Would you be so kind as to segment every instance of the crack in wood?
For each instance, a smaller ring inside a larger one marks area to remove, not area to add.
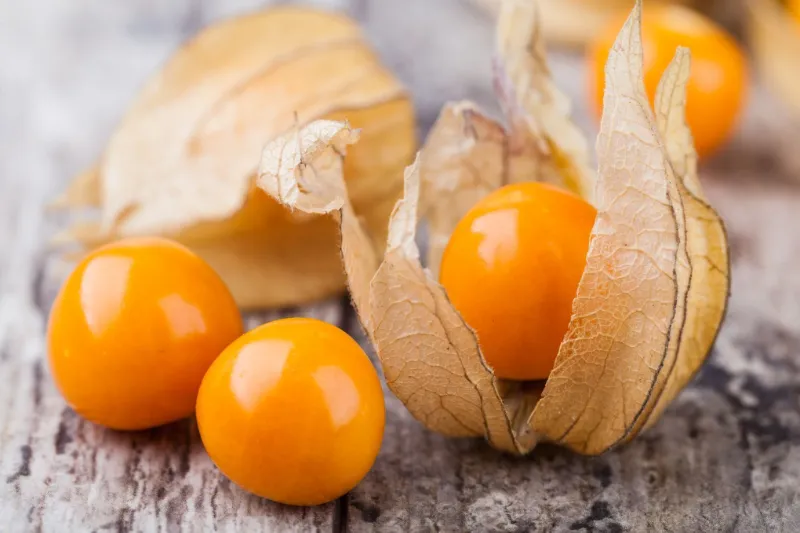
[[[167,501],[165,505],[166,509],[167,529],[180,528],[181,524],[184,523],[184,518],[188,511],[188,501],[194,492],[191,486],[184,485],[179,492]]]
[[[115,523],[117,533],[127,533],[131,531],[132,527],[133,511],[128,508],[124,508],[119,512],[118,517]]]
[[[60,455],[64,453],[67,447],[73,440],[72,432],[74,431],[74,422],[77,415],[75,413],[71,408],[65,407],[61,413],[57,431],[54,440],[54,446],[56,455]]]
[[[16,472],[8,477],[6,481],[10,484],[15,482],[22,477],[27,477],[31,475],[30,465],[32,454],[32,447],[28,444],[20,446],[20,455],[21,457],[20,464]]]
[[[214,522],[218,522],[218,511],[217,498],[219,493],[219,489],[220,483],[215,483],[210,499],[210,503],[211,515]]]
[[[33,261],[35,266],[33,276],[31,280],[31,293],[32,301],[35,307],[40,312],[41,316],[46,318],[48,316],[51,303],[46,293],[46,255],[42,254]]]
[[[588,532],[603,531],[609,533],[622,533],[624,530],[620,524],[613,520],[608,502],[602,500],[598,500],[593,503],[587,517],[582,520],[574,522],[570,525],[569,529],[573,531],[578,531],[583,530]],[[603,529],[598,529],[597,522],[604,522],[608,520],[608,523],[604,524]]]
[[[186,429],[181,434],[183,442],[179,450],[179,454],[178,473],[181,477],[185,477],[189,473],[191,465],[190,460],[191,451],[193,439],[192,438],[194,431],[196,431],[196,424],[192,418],[192,422],[186,425]]]
[[[376,523],[381,515],[379,507],[368,502],[361,501],[351,498],[350,505],[359,511],[363,522],[370,524]]]
[[[613,476],[613,472],[611,468],[608,463],[603,461],[602,459],[598,459],[598,462],[594,465],[593,472],[594,477],[600,482],[602,488],[606,488],[611,485]]]
[[[349,509],[349,493],[337,499],[334,506],[332,526],[332,533],[346,533],[348,529]]]
[[[33,365],[33,378],[32,395],[34,410],[38,411],[41,404],[42,398],[43,376],[43,364],[41,359],[37,359]]]

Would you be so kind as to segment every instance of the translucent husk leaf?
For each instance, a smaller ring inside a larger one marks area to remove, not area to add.
[[[289,216],[254,183],[257,170],[253,157],[269,140],[319,118],[346,119],[362,132],[362,142],[350,155],[344,167],[356,212],[363,217],[377,242],[384,242],[389,212],[402,191],[402,172],[413,156],[416,142],[412,104],[400,83],[383,67],[354,22],[340,15],[299,8],[277,8],[223,22],[205,30],[178,51],[144,88],[113,135],[96,171],[80,176],[56,204],[74,208],[100,206],[100,219],[94,226],[69,229],[61,238],[90,247],[125,235],[162,234],[182,241],[208,260],[222,275],[242,307],[291,305],[319,298],[343,289],[344,279],[336,247],[336,226],[327,220],[310,220]]]
[[[543,181],[564,187],[591,201],[595,179],[594,173],[590,167],[587,141],[569,117],[570,101],[554,84],[546,61],[535,1],[509,0],[504,2],[498,19],[497,34],[497,55],[494,72],[495,89],[507,122],[507,128],[491,118],[471,102],[445,104],[420,154],[421,191],[421,215],[431,223],[427,263],[432,272],[436,275],[443,250],[456,224],[476,201],[500,186],[521,181]]]
[[[535,436],[528,432],[524,419],[519,427],[514,426],[519,420],[515,413],[523,404],[503,404],[502,392],[504,388],[485,363],[475,334],[450,303],[444,290],[421,265],[419,251],[415,242],[420,181],[416,163],[407,169],[405,179],[405,194],[392,213],[387,249],[382,262],[371,284],[369,329],[383,368],[387,383],[396,396],[402,400],[413,416],[430,429],[449,436],[483,436],[496,448],[514,453],[524,453],[535,445]]]
[[[679,49],[674,60],[664,75],[658,88],[655,102],[657,123],[678,179],[676,183],[683,203],[686,229],[686,246],[691,276],[686,299],[685,323],[674,367],[670,369],[664,389],[646,423],[647,427],[652,426],[659,418],[671,400],[685,387],[701,366],[713,345],[725,314],[730,288],[730,261],[724,224],[718,214],[708,203],[702,190],[697,171],[697,157],[691,133],[685,120],[686,92],[690,70],[689,50]]]
[[[516,158],[510,153],[507,133],[501,125],[485,115],[471,101],[445,104],[429,134],[420,156],[419,170],[421,175],[421,214],[429,223],[428,257],[427,264],[436,276],[443,251],[455,226],[467,211],[480,199],[504,184],[527,179],[532,171],[525,153]]]
[[[634,437],[644,427],[653,423],[706,359],[724,315],[729,283],[727,248],[723,226],[717,214],[704,202],[696,172],[696,154],[684,120],[685,90],[689,69],[688,51],[680,49],[662,81],[657,100],[658,119],[650,110],[642,81],[641,6],[639,1],[611,52],[606,72],[605,111],[598,143],[600,174],[598,185],[598,218],[593,232],[585,270],[573,308],[573,316],[553,370],[532,418],[533,429],[548,439],[583,453],[596,454]]]
[[[595,176],[589,165],[589,153],[587,141],[575,123],[570,119],[571,103],[568,97],[558,89],[553,80],[546,59],[541,27],[541,18],[537,15],[538,4],[529,0],[506,0],[502,5],[498,19],[498,59],[495,63],[496,72],[495,79],[499,99],[509,121],[512,139],[518,143],[531,144],[539,149],[536,159],[540,164],[537,179],[561,185],[591,202],[595,184]]]
[[[796,111],[800,114],[800,92],[797,88],[800,84],[800,24],[778,0],[748,0],[749,14],[749,31],[754,55],[759,69],[772,90]]]

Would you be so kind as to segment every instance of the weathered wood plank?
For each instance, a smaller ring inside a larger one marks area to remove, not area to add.
[[[68,3],[51,0],[5,6],[0,22],[0,219],[0,503],[0,529],[11,531],[165,530],[262,530],[443,531],[800,531],[800,278],[794,273],[800,260],[800,244],[795,235],[800,219],[800,157],[794,142],[799,126],[758,90],[739,140],[705,170],[708,191],[728,222],[734,254],[734,295],[729,316],[712,361],[655,428],[630,445],[600,458],[583,458],[546,445],[526,460],[501,456],[480,442],[448,440],[423,430],[394,398],[388,397],[388,423],[381,455],[372,473],[348,498],[348,507],[333,504],[315,509],[291,509],[249,496],[224,479],[207,459],[192,421],[134,434],[114,433],[86,423],[64,407],[50,380],[44,357],[44,316],[66,267],[46,255],[44,241],[63,220],[42,217],[42,204],[64,186],[65,180],[93,160],[139,84],[185,38],[206,22],[265,4],[260,0],[110,3],[97,0]],[[460,0],[320,0],[312,3],[345,9],[361,21],[386,60],[414,92],[423,129],[432,123],[443,100],[466,97],[490,103],[489,64],[493,39],[489,23]],[[583,99],[583,74],[580,59],[562,57],[554,66],[557,76],[572,90],[579,119],[587,130],[594,127]],[[315,314],[359,332],[351,313],[343,315],[339,300],[289,313]],[[279,315],[250,317],[250,326]]]

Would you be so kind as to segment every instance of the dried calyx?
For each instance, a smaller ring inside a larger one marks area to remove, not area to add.
[[[568,116],[568,106],[550,79],[538,40],[536,13],[531,1],[504,1],[499,23],[500,45],[497,85],[509,125],[506,130],[468,102],[446,106],[414,165],[405,170],[405,194],[392,213],[386,250],[382,259],[375,253],[349,202],[341,170],[345,146],[356,142],[356,133],[343,123],[317,122],[276,142],[266,149],[258,184],[292,210],[329,215],[340,224],[342,255],[356,309],[381,361],[389,387],[419,421],[432,430],[451,436],[482,436],[499,449],[523,455],[544,439],[586,454],[597,454],[628,440],[653,423],[702,364],[713,343],[724,314],[729,282],[727,243],[721,220],[704,198],[697,175],[695,150],[684,120],[685,88],[689,73],[689,52],[680,49],[662,81],[653,113],[644,92],[640,30],[641,6],[638,2],[611,51],[607,69],[605,111],[596,148],[599,164],[593,201],[598,210],[585,269],[573,305],[573,315],[552,372],[545,384],[499,381],[485,363],[475,333],[452,306],[435,276],[421,266],[415,235],[418,217],[429,217],[431,230],[431,270],[435,270],[452,227],[475,201],[505,183],[522,180],[550,181],[572,189],[587,198],[595,176],[588,170],[586,146]]]
[[[336,14],[285,6],[236,18],[209,27],[183,46],[145,86],[111,138],[100,162],[94,169],[76,179],[59,203],[70,208],[100,208],[100,221],[74,226],[60,240],[92,247],[115,238],[143,234],[166,235],[185,243],[206,259],[224,278],[241,307],[287,306],[317,299],[345,289],[336,241],[336,228],[327,217],[313,219],[292,217],[254,185],[257,168],[253,155],[282,133],[321,118],[348,119],[361,130],[362,142],[353,150],[344,167],[354,208],[382,246],[390,210],[402,192],[402,170],[412,159],[416,145],[413,109],[405,89],[380,63],[355,22]]]

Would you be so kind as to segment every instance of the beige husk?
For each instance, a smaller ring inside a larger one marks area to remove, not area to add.
[[[254,185],[257,170],[254,158],[268,142],[297,126],[322,118],[347,120],[361,131],[361,140],[343,167],[354,209],[364,220],[368,231],[380,246],[385,241],[387,216],[402,191],[402,169],[411,161],[416,145],[413,108],[404,88],[381,64],[354,22],[340,15],[307,9],[282,7],[224,21],[201,32],[175,54],[145,86],[112,136],[98,166],[77,178],[56,205],[77,209],[83,207],[100,208],[100,221],[76,225],[59,236],[59,242],[75,242],[88,248],[119,237],[146,234],[168,235],[190,246],[219,272],[242,307],[265,307],[296,304],[320,298],[344,289],[344,279],[336,243],[336,227],[328,220],[291,217]]]
[[[684,122],[686,85],[689,72],[689,52],[680,48],[662,80],[656,100],[657,115],[650,110],[642,80],[642,49],[639,24],[639,4],[620,34],[607,64],[605,110],[604,116],[597,148],[600,170],[597,222],[593,231],[586,269],[573,306],[573,317],[541,399],[533,414],[533,429],[548,439],[583,453],[597,454],[634,437],[643,428],[653,424],[702,364],[710,350],[723,317],[728,294],[729,270],[725,232],[719,217],[704,201],[696,171],[696,155],[690,133]]]
[[[800,113],[800,61],[800,21],[794,19],[792,14],[776,0],[748,0],[749,14],[749,30],[753,51],[757,65],[772,91],[793,108],[795,112]]]
[[[598,211],[584,273],[573,306],[573,316],[550,377],[545,384],[504,382],[495,377],[481,355],[478,338],[450,303],[444,290],[421,264],[415,237],[420,208],[440,218],[430,221],[433,240],[442,243],[457,214],[445,217],[447,206],[459,213],[483,195],[506,182],[525,179],[553,179],[554,160],[542,146],[557,146],[562,137],[548,132],[540,109],[524,110],[532,125],[522,134],[519,124],[507,131],[467,102],[447,106],[415,163],[406,169],[404,196],[392,213],[386,250],[381,260],[370,246],[349,202],[341,172],[345,144],[355,143],[355,134],[346,123],[316,122],[277,141],[265,150],[259,185],[294,211],[327,216],[340,224],[342,255],[356,309],[379,357],[390,388],[418,420],[430,429],[450,436],[483,436],[497,449],[524,455],[541,439],[555,442],[582,453],[595,455],[629,439],[654,422],[701,365],[710,350],[723,317],[728,294],[729,267],[725,234],[720,218],[704,200],[697,175],[693,141],[683,118],[689,66],[688,50],[679,49],[659,88],[656,114],[649,107],[642,78],[641,5],[639,1],[609,56],[604,119],[597,145],[599,164],[595,201]],[[523,26],[533,29],[534,10],[519,12],[519,1],[505,1],[502,17],[515,15]],[[546,79],[534,85],[514,85],[520,110],[532,92],[551,86]],[[560,168],[581,168],[586,163],[580,151],[564,150]],[[427,197],[447,190],[447,203]],[[562,111],[557,121],[572,127]],[[515,71],[507,65],[497,73]]]

